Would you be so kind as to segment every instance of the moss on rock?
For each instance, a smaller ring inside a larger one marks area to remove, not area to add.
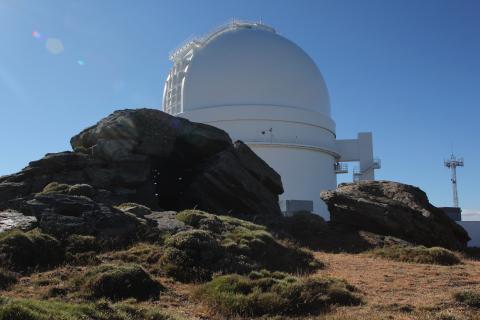
[[[163,255],[161,260],[163,270],[170,276],[180,281],[187,282],[193,282],[210,280],[214,271],[218,269],[219,263],[224,255],[222,248],[214,237],[211,232],[200,230],[190,230],[182,232],[176,234],[167,239]]]
[[[72,185],[61,183],[55,182],[51,182],[44,187],[42,191],[37,194],[41,195],[55,193],[72,195],[89,197],[89,198],[93,197],[96,193],[95,189],[91,186],[87,184],[76,184]]]
[[[53,237],[37,230],[33,230],[26,232],[15,230],[0,234],[0,264],[6,268],[20,272],[27,272],[38,267],[42,268],[54,266],[60,263],[64,257],[64,252],[59,241]]]
[[[63,194],[67,194],[70,187],[70,185],[62,183],[54,182],[50,182],[52,183],[47,184],[39,194],[59,193]]]
[[[322,267],[322,264],[315,259],[310,251],[278,241],[262,226],[235,218],[227,216],[218,216],[197,210],[187,210],[177,214],[177,219],[198,230],[180,232],[167,240],[165,244],[165,252],[162,258],[163,267],[168,274],[181,281],[202,281],[209,280],[214,272],[246,274],[251,271],[265,268],[272,271],[280,271],[306,273]]]

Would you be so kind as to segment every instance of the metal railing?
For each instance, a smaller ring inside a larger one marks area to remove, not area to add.
[[[348,173],[348,164],[344,163],[340,163],[338,162],[334,164],[334,169],[336,174],[343,174]]]
[[[170,60],[174,61],[178,56],[181,56],[195,46],[200,47],[202,46],[213,38],[222,33],[240,27],[253,27],[264,30],[272,32],[276,32],[274,28],[271,27],[260,22],[255,22],[243,20],[238,20],[232,19],[231,21],[225,24],[219,26],[213,29],[209,32],[204,35],[199,37],[191,36],[187,40],[183,41],[180,45],[169,53]]]

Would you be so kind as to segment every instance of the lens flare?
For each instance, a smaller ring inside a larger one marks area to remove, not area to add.
[[[42,35],[37,31],[33,31],[32,34],[33,37],[37,39],[41,39],[42,37]]]
[[[85,61],[83,60],[77,60],[77,64],[81,66],[84,66],[85,65]]]
[[[56,38],[48,38],[46,42],[46,49],[51,53],[55,55],[61,54],[64,50],[64,48],[63,44],[61,40]]]

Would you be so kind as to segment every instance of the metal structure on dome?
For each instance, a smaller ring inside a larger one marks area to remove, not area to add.
[[[227,32],[242,28],[247,29],[256,29],[276,33],[275,29],[259,22],[253,22],[236,20],[232,20],[231,22],[220,26],[203,36],[196,38],[190,39],[184,42],[176,49],[171,52],[169,58],[174,64],[167,78],[164,89],[164,93],[163,104],[165,112],[172,114],[177,114],[182,112],[183,101],[182,96],[183,84],[187,70],[195,52],[202,48],[215,38]]]
[[[172,62],[176,62],[184,58],[190,52],[194,50],[203,46],[211,40],[225,32],[226,32],[240,28],[245,28],[250,29],[254,28],[257,29],[271,32],[276,33],[275,29],[271,27],[260,22],[256,22],[240,20],[233,19],[230,22],[223,25],[217,27],[203,36],[199,37],[195,37],[184,42],[178,47],[170,53],[170,57],[169,57]]]
[[[456,171],[457,167],[462,167],[464,166],[464,162],[463,158],[457,158],[452,152],[450,159],[446,160],[444,160],[444,166],[450,169],[451,171],[451,181],[452,185],[453,201],[453,206],[456,208],[460,207],[459,206],[459,202],[457,186],[457,175]]]

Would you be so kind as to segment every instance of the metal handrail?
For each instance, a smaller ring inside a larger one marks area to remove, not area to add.
[[[189,50],[191,47],[196,46],[200,47],[204,45],[212,39],[218,35],[224,32],[240,27],[244,27],[249,26],[254,27],[272,32],[276,32],[275,29],[261,22],[254,22],[243,20],[238,20],[232,19],[232,21],[221,25],[213,29],[209,32],[204,35],[199,37],[191,36],[187,40],[183,41],[180,45],[169,53],[170,60],[174,61],[176,57]]]

